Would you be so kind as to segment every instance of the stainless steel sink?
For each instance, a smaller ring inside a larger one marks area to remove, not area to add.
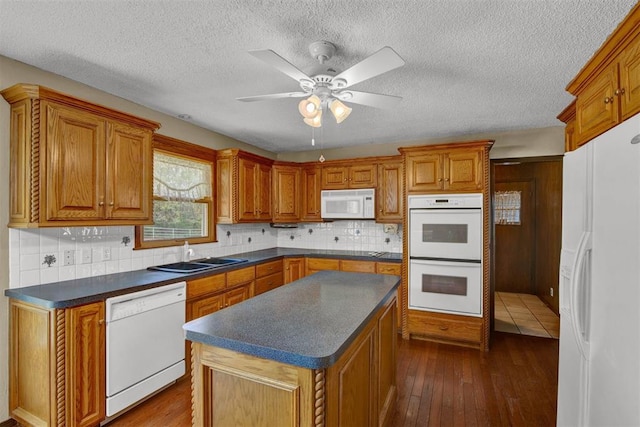
[[[210,257],[187,262],[179,262],[156,266],[148,267],[149,270],[153,270],[166,272],[183,273],[193,273],[213,269],[249,261],[245,259],[229,258],[222,258]]]

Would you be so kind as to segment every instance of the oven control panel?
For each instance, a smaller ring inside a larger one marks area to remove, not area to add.
[[[438,195],[413,195],[409,196],[409,209],[426,209],[449,208],[482,208],[482,193],[474,193],[472,194]]]

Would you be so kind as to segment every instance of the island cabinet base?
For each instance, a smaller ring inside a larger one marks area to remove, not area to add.
[[[333,365],[318,369],[306,368],[266,359],[196,342],[192,342],[192,414],[194,426],[330,426],[387,426],[394,411],[397,397],[396,374],[396,297],[387,301]]]

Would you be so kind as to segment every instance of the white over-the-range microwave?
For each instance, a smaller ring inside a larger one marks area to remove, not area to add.
[[[327,219],[375,219],[375,189],[354,189],[352,190],[325,190],[321,191],[321,217]]]

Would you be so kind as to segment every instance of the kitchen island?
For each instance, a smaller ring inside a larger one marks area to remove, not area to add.
[[[397,276],[331,271],[322,271],[216,313],[191,321],[184,326],[187,339],[192,341],[193,425],[297,426],[386,425],[393,412],[397,395],[396,382],[396,290],[401,279]]]

